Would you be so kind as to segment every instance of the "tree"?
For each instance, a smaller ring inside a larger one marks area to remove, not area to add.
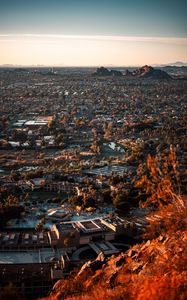
[[[112,201],[111,193],[110,189],[107,189],[102,192],[103,200],[103,201],[107,203],[111,203]]]
[[[44,229],[45,221],[45,217],[42,217],[37,225],[36,224],[35,230],[38,232],[42,232]]]
[[[105,130],[104,137],[105,139],[109,139],[110,140],[112,136],[113,123],[111,122],[110,121],[107,125],[106,129]]]
[[[54,119],[50,120],[49,119],[48,125],[49,130],[50,129],[54,128],[55,123]]]
[[[184,206],[182,199],[179,202],[180,196],[180,191],[179,174],[177,168],[176,154],[171,146],[170,149],[169,154],[164,156],[162,155],[155,157],[148,155],[147,160],[147,168],[144,173],[141,177],[136,183],[136,187],[141,188],[148,196],[146,201],[141,203],[141,207],[149,206],[160,207],[169,204],[174,203],[178,209]]]
[[[19,172],[14,171],[12,170],[10,175],[10,179],[14,181],[18,181],[20,178],[21,177]]]
[[[118,193],[117,195],[113,197],[112,202],[113,200],[113,204],[115,207],[119,207],[125,204],[126,200],[125,202],[126,198],[125,200],[125,195],[121,193]]]
[[[95,201],[92,197],[86,196],[85,198],[84,196],[83,205],[84,203],[84,207],[88,208],[89,207],[95,207]]]
[[[99,144],[97,143],[99,142],[95,140],[90,147],[90,148],[93,152],[98,154],[98,152],[99,154],[101,150]]]
[[[19,202],[20,202],[20,198],[11,194],[11,195],[8,196],[5,200],[5,202],[4,202],[7,207],[14,206],[18,206]]]
[[[70,247],[72,245],[75,238],[75,234],[72,232],[70,233],[68,233],[64,239],[64,246],[66,247]]]
[[[70,196],[69,201],[70,203],[76,206],[81,206],[83,203],[83,196],[79,195],[75,195],[71,197]]]

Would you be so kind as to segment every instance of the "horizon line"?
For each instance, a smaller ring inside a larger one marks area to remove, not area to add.
[[[112,68],[128,68],[141,67],[147,65],[147,64],[121,65],[116,65],[106,64],[100,65],[102,64],[96,65],[79,65],[81,66],[73,65],[54,64],[45,65],[41,64],[30,64],[32,65],[26,64],[18,64],[6,63],[4,64],[0,64],[0,68],[4,67],[5,68],[13,68],[11,67],[17,68],[21,67],[38,68],[97,68],[101,67]],[[158,67],[165,67],[169,66],[178,67],[183,67],[183,66],[187,67],[187,62],[185,62],[179,61],[181,62],[165,63],[154,63],[149,66]],[[177,64],[180,65],[181,63],[181,66],[177,66]]]

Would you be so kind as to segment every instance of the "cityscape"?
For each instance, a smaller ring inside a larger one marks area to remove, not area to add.
[[[163,5],[163,14],[160,0],[149,5],[146,0],[140,5],[137,0],[133,4],[128,1],[98,1],[94,4],[81,0],[79,4],[73,0],[69,2],[55,0],[53,4],[48,1],[28,1],[16,0],[13,5],[2,0],[0,16],[0,46],[2,50],[0,61],[0,299],[44,300],[67,299],[154,299],[186,299],[185,243],[186,239],[186,187],[187,141],[186,137],[187,61],[187,36],[184,30],[186,1],[181,1],[181,8],[176,0],[170,3],[171,7]],[[137,18],[127,33],[125,25],[131,26],[131,12],[137,12]],[[143,16],[151,24],[149,29],[142,20]],[[156,16],[160,16],[160,25],[155,27]],[[24,32],[20,26],[26,23]],[[168,18],[164,17],[168,7]]]

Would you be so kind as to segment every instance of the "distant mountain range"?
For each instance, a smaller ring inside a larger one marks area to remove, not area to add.
[[[153,66],[157,67],[166,67],[166,66],[181,67],[186,66],[187,68],[187,62],[177,61],[175,62],[166,64],[156,65]]]
[[[52,67],[59,68],[65,68],[72,67],[74,66],[66,66],[62,64],[56,65],[44,65],[40,64],[36,65],[30,65],[6,64],[2,64],[0,67],[7,68],[27,68],[25,67],[34,68],[47,68],[45,67],[52,68]],[[158,68],[159,67],[171,66],[176,67],[181,67],[186,66],[187,68],[187,62],[178,61],[174,62],[165,64],[153,64],[153,66]],[[108,68],[115,68],[118,66],[112,65],[107,65]],[[135,68],[134,67],[129,65],[125,67],[131,68],[131,67]],[[90,68],[94,68],[94,65],[93,67],[87,66]],[[80,67],[75,67],[76,68],[81,68],[81,65]],[[82,68],[87,68],[88,67],[82,67]],[[124,67],[126,66],[121,66]]]

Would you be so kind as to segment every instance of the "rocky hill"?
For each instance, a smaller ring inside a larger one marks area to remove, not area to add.
[[[153,67],[146,65],[142,67],[131,72],[128,70],[126,71],[126,75],[129,76],[144,78],[157,79],[171,79],[171,76],[166,72],[162,70],[153,68]]]
[[[166,72],[162,70],[151,67],[151,66],[146,65],[133,71],[126,70],[125,75],[126,77],[135,78],[141,78],[160,79],[160,80],[167,79],[172,79],[172,77]],[[99,67],[101,68],[97,68],[96,72],[93,73],[94,76],[123,76],[123,74],[121,71],[115,70],[110,70],[104,67]]]
[[[121,72],[117,70],[108,70],[107,68],[102,67],[98,68],[97,68],[96,72],[92,75],[101,76],[121,76],[123,75],[122,72]]]

